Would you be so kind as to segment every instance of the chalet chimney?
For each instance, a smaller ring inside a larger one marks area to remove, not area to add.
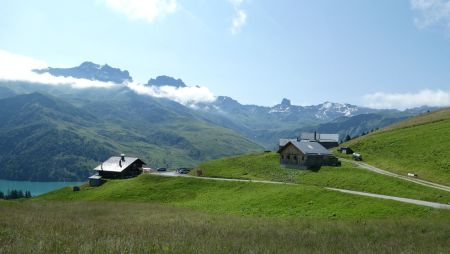
[[[121,161],[125,161],[125,154],[121,154]]]

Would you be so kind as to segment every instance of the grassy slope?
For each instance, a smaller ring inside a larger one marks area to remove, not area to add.
[[[445,203],[450,202],[450,193],[426,187],[402,180],[374,173],[353,167],[345,162],[342,167],[323,167],[318,172],[314,172],[305,170],[287,169],[279,167],[278,154],[274,153],[264,153],[225,158],[206,162],[199,165],[197,168],[202,170],[204,176],[247,179],[280,181],[300,183],[310,185],[332,187],[390,195]],[[191,174],[195,174],[194,170]]]
[[[385,253],[448,253],[450,246],[448,239],[450,232],[450,224],[445,222],[450,217],[442,216],[425,219],[343,220],[289,219],[259,218],[213,215],[185,209],[151,204],[115,202],[28,202],[18,205],[0,206],[0,253],[223,253]]]
[[[344,194],[326,190],[312,186],[264,184],[205,180],[179,177],[175,178],[144,175],[133,179],[109,181],[99,188],[84,187],[81,192],[74,192],[69,188],[49,193],[39,197],[33,200],[61,200],[68,201],[93,200],[146,202],[167,204],[220,214],[244,215],[278,217],[334,218],[377,218],[411,216],[418,217],[447,212],[424,207],[400,203],[392,201],[375,199]]]
[[[136,178],[124,180],[112,180],[97,188],[82,187],[82,191],[74,192],[69,188],[59,190],[16,204],[12,202],[0,203],[0,252],[69,253],[127,252],[132,253],[144,252],[193,253],[304,253],[353,253],[362,251],[366,253],[431,252],[447,253],[450,248],[448,237],[450,233],[450,212],[446,211],[396,202],[356,196],[329,191],[314,186],[215,181],[190,178],[175,178],[143,175]],[[249,178],[256,177],[262,180],[267,172],[274,172],[271,178],[318,183],[312,178],[324,175],[319,179],[328,179],[334,184],[346,170],[334,172],[332,168],[325,168],[317,173],[297,174],[302,171],[270,168],[258,173],[256,169],[265,166],[262,156],[270,164],[275,164],[276,154],[266,153],[239,157],[247,163],[238,167],[228,164],[228,170],[236,177],[243,172],[242,167],[252,166],[253,172],[243,173]]]
[[[440,121],[450,119],[450,108],[443,108],[445,109],[438,110],[430,113],[426,113],[406,120],[392,125],[387,127],[380,130],[380,132],[409,127],[421,125]]]
[[[381,168],[405,175],[409,172],[413,172],[418,174],[419,178],[428,180],[443,184],[450,185],[450,109],[446,109],[427,114],[417,117],[368,135],[353,140],[343,145],[352,147],[356,151],[362,153],[365,161]]]

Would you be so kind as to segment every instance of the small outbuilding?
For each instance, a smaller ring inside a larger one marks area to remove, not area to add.
[[[280,162],[281,166],[294,168],[307,169],[318,169],[322,166],[339,166],[340,164],[339,160],[328,150],[318,142],[304,141],[289,141],[282,147],[277,151],[280,155]]]
[[[147,165],[143,161],[138,158],[132,157],[126,157],[123,153],[120,157],[114,156],[110,158],[101,164],[97,166],[94,170],[99,177],[106,179],[121,179],[134,177],[140,175],[143,171],[143,165]]]
[[[95,187],[99,186],[103,184],[103,180],[101,176],[96,174],[97,175],[93,175],[89,177],[89,186],[94,187]]]
[[[355,152],[349,147],[341,147],[337,150],[339,151],[343,154],[352,154]]]

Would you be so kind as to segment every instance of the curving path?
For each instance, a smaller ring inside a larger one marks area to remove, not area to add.
[[[336,188],[324,187],[325,189],[349,194],[364,196],[372,197],[376,198],[392,200],[401,202],[424,206],[441,209],[450,209],[450,205],[433,202],[412,199],[392,196],[371,193],[341,189]],[[227,178],[203,177],[200,177],[183,174],[179,174],[172,171],[166,172],[153,172],[149,174],[170,177],[186,177],[207,180],[225,181],[246,182],[261,183],[272,184],[276,184],[299,185],[294,183],[277,182],[273,181],[257,180],[235,179]]]
[[[348,190],[342,189],[333,188],[325,187],[326,189],[340,192],[345,193],[356,195],[372,197],[384,199],[399,201],[401,202],[413,204],[425,206],[442,209],[450,209],[450,205],[433,202],[418,200],[413,199],[390,196],[378,194]]]

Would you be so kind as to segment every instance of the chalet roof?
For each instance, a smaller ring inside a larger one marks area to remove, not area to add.
[[[339,142],[339,134],[333,134],[307,133],[301,133],[300,135],[300,139],[302,140],[306,140],[324,142]]]
[[[290,141],[282,148],[278,151],[284,150],[283,149],[289,145],[289,143],[296,147],[298,149],[303,153],[306,155],[332,155],[332,153],[320,144],[318,142],[302,141]]]
[[[339,142],[339,134],[320,134],[319,139],[320,142]]]
[[[121,161],[121,157],[119,156],[113,156],[101,164],[94,168],[95,171],[100,171],[117,172],[121,172],[124,170],[136,161],[139,160],[144,164],[146,164],[144,162],[137,158],[131,157],[124,157],[124,161]]]
[[[297,141],[297,139],[279,139],[279,145],[280,147],[284,147],[288,142],[293,141]]]
[[[98,179],[102,179],[103,178],[99,175],[93,175],[89,177],[89,179],[98,180]]]

